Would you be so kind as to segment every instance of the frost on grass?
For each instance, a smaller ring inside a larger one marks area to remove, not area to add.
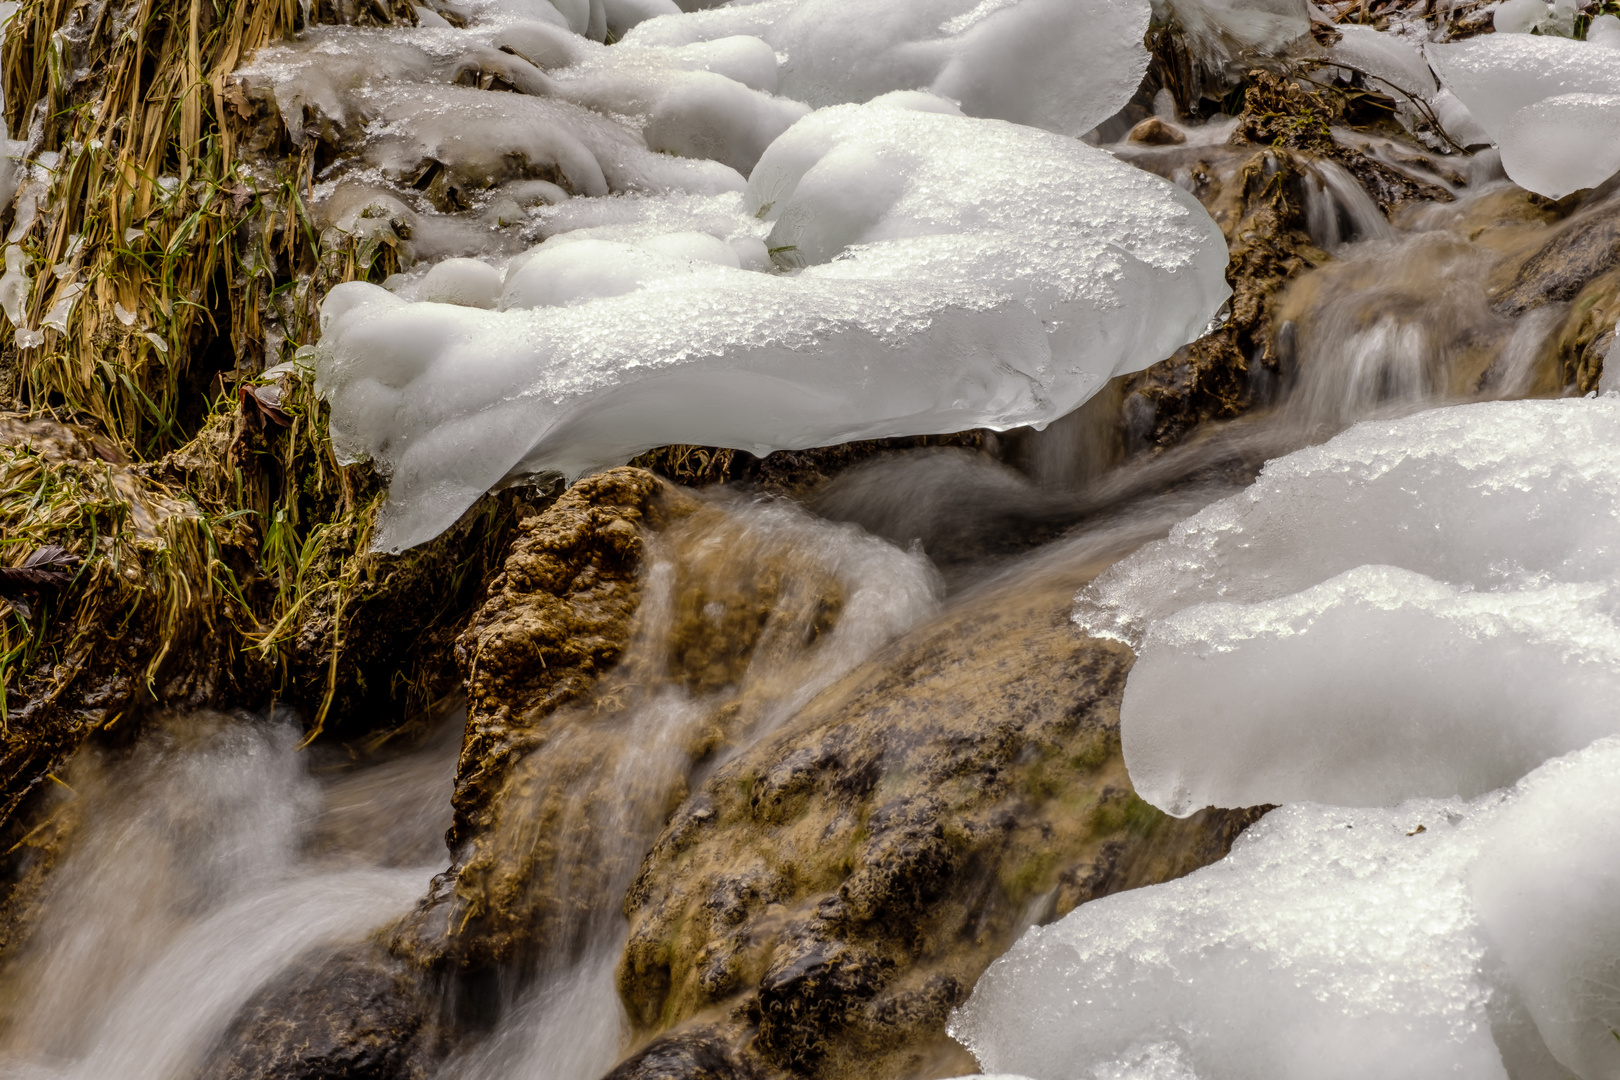
[[[1428,47],[1428,57],[1444,87],[1463,103],[1480,126],[1500,146],[1504,169],[1513,181],[1528,190],[1554,199],[1601,183],[1620,169],[1620,141],[1615,117],[1620,111],[1620,51],[1604,43],[1608,24],[1602,24],[1597,40],[1580,41],[1521,33],[1494,34]]]
[[[1392,809],[1352,809],[1305,804],[1275,810],[1238,840],[1228,858],[1180,880],[1091,901],[1056,924],[1031,930],[987,971],[950,1028],[988,1071],[1016,1073],[1041,1080],[1188,1080],[1312,1080],[1545,1077],[1609,1078],[1620,1065],[1620,994],[1615,994],[1613,896],[1620,874],[1613,838],[1620,826],[1620,740],[1605,739],[1578,753],[1545,764],[1514,789],[1473,800],[1415,800]]]
[[[727,216],[710,200],[707,242],[649,198],[640,221],[633,200],[575,200],[563,210],[591,231],[583,237],[560,234],[508,264],[496,308],[418,301],[363,282],[339,286],[323,304],[320,386],[331,402],[333,440],[347,455],[371,457],[392,476],[376,544],[394,550],[429,539],[501,481],[549,470],[573,475],[666,443],[722,444],[758,453],[868,438],[1047,422],[1073,409],[1113,375],[1153,364],[1199,334],[1226,294],[1223,237],[1198,204],[1181,190],[1074,140],[1007,123],[965,118],[938,98],[914,93],[813,113],[771,144]],[[782,275],[741,269],[762,244],[797,270]],[[604,203],[601,223],[590,223],[590,206]]]
[[[1077,597],[1076,620],[1083,629],[1124,639],[1139,651],[1122,703],[1122,740],[1133,783],[1142,797],[1171,813],[1302,800],[1352,805],[1391,805],[1411,796],[1474,796],[1512,782],[1540,762],[1620,729],[1612,704],[1620,687],[1620,626],[1613,616],[1620,598],[1620,467],[1610,449],[1620,440],[1620,398],[1472,404],[1358,425],[1326,444],[1269,463],[1251,489],[1208,508],[1112,568]]]

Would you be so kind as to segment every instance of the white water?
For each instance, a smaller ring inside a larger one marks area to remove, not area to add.
[[[291,720],[204,715],[170,720],[125,758],[109,753],[83,755],[67,778],[78,796],[63,812],[81,816],[82,840],[53,876],[32,946],[8,965],[5,978],[6,1024],[0,1039],[0,1071],[19,1078],[157,1080],[188,1076],[250,995],[300,955],[315,946],[354,941],[410,908],[442,861],[424,859],[435,845],[442,851],[454,747],[446,741],[378,769],[374,775],[313,777]]]

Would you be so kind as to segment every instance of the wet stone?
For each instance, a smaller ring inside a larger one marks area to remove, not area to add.
[[[430,1074],[431,1056],[427,1051],[432,1027],[423,1004],[422,989],[406,968],[373,944],[332,951],[323,950],[304,957],[262,989],[243,1008],[215,1048],[199,1075],[210,1080],[422,1080]]]
[[[1221,857],[1255,812],[1208,812],[1172,821],[1133,797],[1118,748],[1118,704],[1132,656],[1123,646],[1082,637],[1066,620],[1072,578],[996,590],[909,635],[824,691],[780,731],[724,763],[673,817],[626,898],[632,929],[618,973],[622,999],[640,1031],[686,1033],[722,1025],[749,1069],[821,1080],[955,1074],[974,1071],[973,1062],[944,1035],[946,1019],[986,966],[1032,922],[1053,919],[1096,896],[1173,878]]]
[[[1186,136],[1157,117],[1150,117],[1134,125],[1127,137],[1129,141],[1148,145],[1178,145],[1186,142]]]

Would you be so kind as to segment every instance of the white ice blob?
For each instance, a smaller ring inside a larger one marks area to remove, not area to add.
[[[1612,49],[1620,49],[1620,17],[1613,14],[1603,14],[1594,18],[1588,28],[1586,42]]]
[[[1614,839],[1620,827],[1620,740],[1610,738],[1540,767],[1514,788],[1474,800],[1415,800],[1391,809],[1350,809],[1304,803],[1275,810],[1239,838],[1228,858],[1179,880],[1090,901],[1054,925],[1031,930],[990,967],[949,1027],[987,1070],[1015,1072],[1040,1080],[1353,1080],[1364,1077],[1557,1078],[1601,1080],[1620,1070],[1620,923],[1613,911],[1620,870]]]
[[[1195,52],[1208,62],[1218,63],[1233,59],[1243,51],[1275,52],[1306,34],[1310,27],[1309,9],[1305,0],[1155,0],[1155,10],[1163,17],[1173,17],[1187,34]]]
[[[1284,599],[1253,604],[1211,603],[1188,608],[1152,626],[1131,674],[1122,705],[1125,759],[1138,794],[1172,814],[1187,815],[1206,805],[1236,806],[1309,800],[1344,805],[1390,805],[1415,795],[1477,795],[1512,782],[1541,762],[1620,729],[1611,704],[1620,694],[1620,629],[1611,613],[1620,605],[1620,589],[1593,583],[1483,592],[1464,591],[1421,574],[1388,566],[1362,566]]]
[[[1387,805],[1415,795],[1472,795],[1511,782],[1538,762],[1620,729],[1610,704],[1620,686],[1620,540],[1620,467],[1610,449],[1620,441],[1620,399],[1471,404],[1358,425],[1325,444],[1269,462],[1252,488],[1203,511],[1107,571],[1077,597],[1076,621],[1084,630],[1128,640],[1140,654],[1121,703],[1122,740],[1133,782],[1142,797],[1171,813],[1186,814],[1206,805],[1240,806],[1298,800]]]
[[[1519,186],[1555,200],[1578,190],[1596,187],[1620,170],[1620,94],[1575,93],[1550,97],[1520,110],[1511,117],[1501,131],[1500,146],[1504,170]],[[1616,65],[1620,67],[1620,51],[1611,51]]]
[[[968,115],[1009,120],[1071,135],[1083,134],[1124,106],[1139,85],[1149,59],[1143,41],[1152,11],[1147,0],[894,0],[875,6],[862,0],[769,0],[645,22],[627,35],[626,43],[647,46],[682,46],[734,35],[757,36],[785,58],[779,70],[779,93],[817,107],[868,100],[890,91],[924,89],[957,102]]]
[[[1527,34],[1548,16],[1548,6],[1545,0],[1502,0],[1493,11],[1493,29],[1500,34]]]
[[[484,261],[467,258],[451,258],[434,265],[416,286],[415,299],[419,301],[438,302],[481,308],[494,308],[502,290],[502,278],[499,271]]]
[[[766,274],[640,250],[626,262],[661,269],[635,272],[632,292],[536,284],[539,307],[492,312],[407,301],[373,285],[339,285],[323,303],[320,384],[331,402],[333,439],[345,457],[371,456],[392,479],[375,543],[390,550],[429,540],[502,479],[550,469],[573,475],[666,443],[722,444],[761,453],[866,438],[1046,422],[1075,408],[1113,375],[1150,365],[1197,336],[1226,295],[1224,239],[1202,208],[1180,189],[1084,144],[1025,127],[919,109],[903,98],[817,111],[771,145],[732,213],[733,229],[708,231],[733,245],[758,221],[777,260],[805,268],[791,274]],[[659,199],[570,201],[659,219]],[[507,297],[537,275],[538,254],[507,274]],[[598,238],[630,243],[682,230],[678,227]],[[567,205],[555,212],[591,223]]]
[[[1585,1080],[1596,1080],[1620,1074],[1620,1069],[1620,923],[1614,901],[1620,890],[1620,757],[1614,740],[1606,740],[1585,753],[1549,763],[1524,780],[1514,800],[1487,835],[1485,856],[1472,869],[1472,895],[1488,940],[1496,947],[1543,1040],[1557,1060]]]
[[[600,239],[586,239],[571,243],[551,243],[544,245],[510,274],[500,297],[499,308],[505,310],[561,306],[625,295],[659,281],[694,274],[715,262],[708,260],[701,263],[678,255],[666,254],[646,247]]]
[[[1427,55],[1443,84],[1461,99],[1483,128],[1498,138],[1512,116],[1520,109],[1550,97],[1574,93],[1620,94],[1620,58],[1591,43],[1552,37],[1515,34],[1493,34],[1427,47]]]
[[[1404,39],[1368,26],[1344,23],[1336,27],[1341,36],[1340,41],[1332,47],[1331,54],[1334,59],[1410,94],[1427,99],[1437,91],[1437,84],[1422,54]],[[1375,89],[1385,89],[1375,80],[1370,85]]]
[[[1445,88],[1462,101],[1480,127],[1501,146],[1504,168],[1510,179],[1526,189],[1553,198],[1602,182],[1616,171],[1613,128],[1613,99],[1620,94],[1620,54],[1603,44],[1599,41],[1576,41],[1556,36],[1501,33],[1428,47],[1427,53]]]
[[[1492,989],[1482,969],[1486,950],[1468,903],[1466,872],[1481,845],[1479,819],[1490,811],[1459,802],[1415,802],[1396,810],[1353,810],[1306,805],[1275,810],[1239,838],[1228,858],[1179,880],[1089,901],[1055,924],[1030,930],[987,970],[949,1028],[988,1072],[1012,1072],[1043,1080],[1122,1078],[1228,1080],[1425,1080],[1445,1076],[1484,1080],[1507,1080],[1487,1014]]]

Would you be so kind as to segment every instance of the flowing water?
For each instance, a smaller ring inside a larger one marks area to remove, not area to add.
[[[1391,221],[1340,164],[1311,163],[1301,189],[1310,240],[1332,258],[1286,287],[1275,337],[1282,375],[1258,408],[1161,453],[1131,448],[1123,381],[1047,427],[1004,437],[997,454],[956,449],[887,453],[848,470],[798,500],[718,493],[650,545],[632,644],[596,698],[553,721],[557,734],[525,764],[535,829],[550,831],[531,883],[550,919],[545,953],[502,975],[492,1029],[454,1049],[439,1073],[447,1080],[596,1080],[623,1055],[631,1033],[613,978],[626,935],[622,898],[674,808],[718,765],[777,730],[820,690],[959,599],[1059,571],[1086,578],[1251,480],[1263,462],[1320,442],[1360,420],[1399,418],[1441,404],[1566,393],[1552,345],[1569,309],[1559,301],[1505,314],[1489,297],[1526,257],[1572,226],[1528,211],[1491,150],[1470,161],[1453,158],[1448,179],[1413,165],[1414,177],[1449,188],[1455,199],[1409,206]],[[296,717],[207,714],[165,717],[132,747],[86,751],[74,763],[55,805],[70,835],[69,853],[51,877],[36,930],[0,975],[0,1076],[156,1080],[191,1076],[253,992],[314,948],[364,940],[410,911],[449,862],[443,843],[464,713],[449,707],[417,747],[352,762],[300,747]],[[556,227],[565,205],[512,228],[517,198],[544,205],[567,198],[561,186],[526,176],[467,195],[434,173],[329,162],[319,194],[326,218],[385,222],[424,264],[471,250],[510,252]],[[1185,142],[1164,149],[1117,144],[1119,154],[1192,190],[1236,168],[1228,121],[1182,126]],[[442,15],[469,20],[477,11],[440,3],[418,32],[334,31],[351,66],[431,45],[400,69],[423,81],[459,33]],[[338,125],[359,73],[311,88],[307,53],[290,48],[269,64],[284,111]],[[446,102],[539,76],[507,38],[439,77]],[[428,194],[388,219],[360,206]],[[400,128],[405,95],[391,98],[378,130]],[[637,169],[675,169],[674,160],[635,158]],[[366,33],[385,43],[372,53],[351,46]],[[570,91],[580,101],[609,91],[581,84]]]
[[[1368,225],[1365,197],[1342,170],[1324,169],[1312,194],[1312,225],[1340,259],[1292,287],[1285,331],[1298,373],[1272,409],[1210,431],[1180,449],[1106,468],[1095,463],[1118,424],[1115,394],[1036,435],[1022,470],[974,451],[914,451],[874,459],[813,492],[804,505],[713,496],[700,514],[660,539],[649,559],[634,642],[613,678],[620,701],[608,719],[568,728],[538,756],[558,764],[535,783],[563,798],[554,865],[540,870],[569,913],[552,952],[509,982],[494,1031],[454,1052],[439,1075],[470,1080],[594,1080],[618,1060],[630,1032],[612,978],[626,932],[619,901],[676,800],[700,780],[690,762],[721,699],[748,702],[749,724],[726,734],[705,769],[773,730],[820,688],[935,611],[942,594],[1078,566],[1098,568],[1247,481],[1262,461],[1318,440],[1361,417],[1404,413],[1450,399],[1521,395],[1543,379],[1544,345],[1561,309],[1545,306],[1513,321],[1492,313],[1478,297],[1498,257],[1459,235],[1504,184],[1490,181],[1450,205],[1424,208],[1405,229]],[[6,967],[0,1069],[15,1077],[164,1078],[187,1076],[252,992],[312,947],[362,939],[408,911],[446,862],[443,843],[462,714],[452,709],[421,747],[377,763],[346,765],[300,749],[293,717],[171,716],[132,749],[82,754],[68,777],[60,811],[76,821],[72,854],[53,876],[33,943]],[[671,649],[705,618],[723,635],[727,611],[768,572],[782,592],[740,669],[709,687],[700,666],[672,676]],[[806,630],[830,590],[841,608],[834,629],[806,650]],[[680,608],[687,593],[710,597],[697,613]]]
[[[6,974],[5,1070],[18,1077],[171,1077],[189,1075],[253,991],[309,948],[357,939],[409,909],[439,866],[457,745],[449,730],[422,749],[360,772],[336,770],[323,777],[311,754],[298,752],[300,736],[292,718],[204,714],[169,718],[129,753],[83,754],[64,782],[74,791],[58,812],[73,815],[83,836],[74,853],[54,875],[34,943],[9,964]]]

